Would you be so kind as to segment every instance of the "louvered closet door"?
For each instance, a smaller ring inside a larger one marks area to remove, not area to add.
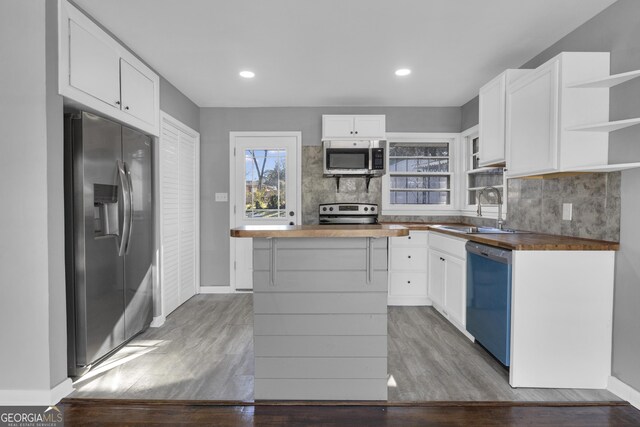
[[[161,229],[161,281],[163,308],[162,312],[165,316],[173,311],[181,304],[179,292],[180,272],[180,202],[179,147],[180,131],[163,121],[162,125],[160,145],[160,172]]]
[[[196,259],[197,185],[197,161],[196,138],[163,120],[162,125],[160,147],[160,201],[162,209],[161,230],[162,249],[161,254],[161,280],[163,307],[163,315],[166,316],[196,293]]]
[[[195,140],[192,136],[181,133],[179,141],[180,207],[179,206],[180,222],[180,279],[179,292],[181,304],[195,295],[195,262],[196,250],[195,243],[196,203],[195,184],[196,178],[195,173],[196,169],[195,164],[196,159]]]

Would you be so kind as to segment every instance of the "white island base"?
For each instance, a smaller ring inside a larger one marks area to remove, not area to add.
[[[344,238],[254,238],[254,297],[255,400],[387,400],[387,238],[354,237]]]

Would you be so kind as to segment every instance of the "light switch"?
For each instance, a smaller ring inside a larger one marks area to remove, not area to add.
[[[227,202],[228,200],[228,193],[215,193],[215,201],[218,202]]]
[[[571,221],[572,219],[572,203],[563,203],[562,215],[562,219],[565,220]]]

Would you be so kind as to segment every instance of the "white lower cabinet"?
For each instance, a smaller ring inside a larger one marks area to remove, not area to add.
[[[427,261],[428,231],[412,231],[405,237],[390,237],[389,258],[389,284],[388,305],[408,305],[412,306],[431,305],[427,293]]]
[[[428,262],[428,295],[432,302],[434,307],[456,327],[466,334],[466,252],[465,248],[466,240],[447,236],[439,233],[431,233],[429,237]]]

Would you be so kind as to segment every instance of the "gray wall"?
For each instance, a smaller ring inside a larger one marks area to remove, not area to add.
[[[160,84],[159,93],[160,109],[177,119],[189,127],[197,131],[200,131],[200,108],[169,82],[160,75]]]
[[[461,120],[462,124],[461,129],[462,131],[466,130],[479,123],[479,96],[476,96],[461,107]]]
[[[459,107],[430,108],[426,107],[294,107],[290,108],[203,108],[200,115],[201,135],[201,282],[202,286],[229,286],[229,206],[227,202],[214,202],[214,192],[229,192],[229,131],[302,131],[302,144],[306,146],[320,145],[321,135],[321,114],[385,114],[387,131],[392,132],[459,132],[461,112]]]
[[[35,0],[26,2],[21,0],[6,0],[0,3],[0,45],[3,61],[0,72],[0,127],[3,131],[3,140],[0,146],[0,196],[3,208],[0,213],[0,264],[2,297],[0,301],[0,340],[3,344],[0,353],[0,390],[48,390],[66,378],[66,352],[63,214],[62,100],[57,94],[56,75],[50,72],[57,66],[56,44],[46,40],[56,29],[56,0]]]
[[[612,375],[640,391],[640,364],[638,360],[640,353],[640,309],[640,268],[637,263],[640,258],[640,231],[637,226],[637,216],[640,211],[640,170],[636,169],[622,172],[620,241],[621,247],[616,260],[613,356]],[[526,63],[520,68],[535,68],[562,51],[611,51],[611,74],[640,69],[640,2],[635,0],[620,0]],[[610,120],[640,117],[640,79],[635,79],[612,88],[610,94]],[[640,161],[640,125],[610,133],[610,159],[611,163]],[[469,108],[463,108],[463,122],[467,124],[477,121],[477,108],[469,104]]]

